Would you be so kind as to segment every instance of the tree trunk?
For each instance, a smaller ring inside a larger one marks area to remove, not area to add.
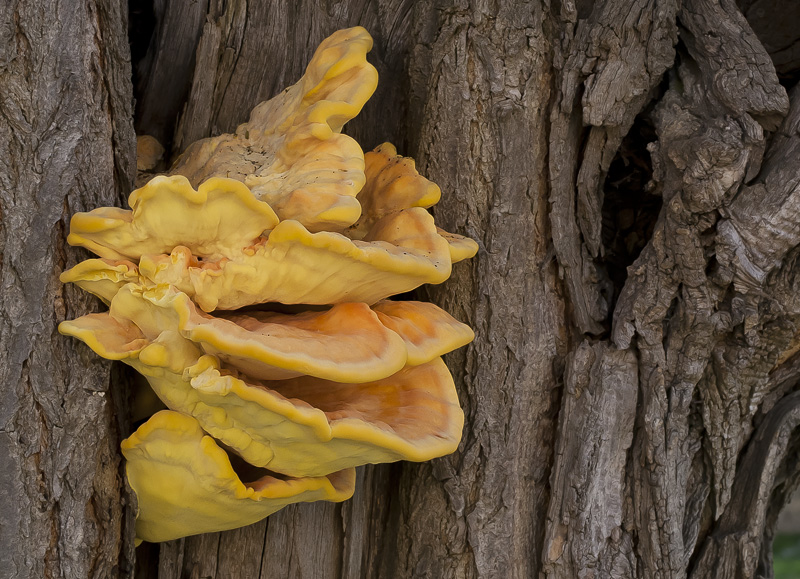
[[[126,393],[109,382],[109,364],[56,332],[56,324],[100,306],[79,289],[58,282],[59,273],[87,255],[66,246],[69,218],[74,212],[122,202],[135,177],[135,138],[132,119],[131,69],[126,37],[127,11],[115,0],[89,0],[81,3],[11,0],[0,3],[0,328],[0,564],[1,577],[109,577],[133,572],[133,520],[120,464],[120,428],[124,428]]]
[[[195,139],[235,129],[252,107],[298,79],[318,42],[337,29],[363,24],[376,40],[370,59],[381,73],[378,92],[346,130],[367,149],[389,139],[444,191],[435,216],[443,227],[478,239],[479,256],[455,267],[450,281],[418,292],[476,328],[476,342],[448,357],[466,415],[463,440],[456,454],[427,463],[363,467],[351,502],[291,506],[255,526],[137,548],[137,577],[179,578],[526,577],[771,577],[771,540],[778,514],[800,481],[800,301],[800,88],[787,95],[781,83],[791,87],[800,75],[795,47],[800,40],[800,11],[790,1],[660,0],[444,2],[385,0],[278,3],[212,0],[199,3],[131,1],[131,40],[135,63],[137,133],[157,136],[173,157]],[[83,256],[63,244],[66,220],[74,211],[113,203],[131,188],[133,139],[123,10],[99,0],[60,16],[57,8],[33,12],[21,4],[2,9],[1,96],[0,237],[3,241],[0,372],[4,375],[2,463],[15,476],[0,478],[0,564],[14,577],[131,577],[130,512],[119,469],[118,440],[127,433],[123,390],[109,387],[108,366],[53,331],[56,323],[97,305],[56,281],[57,273]]]

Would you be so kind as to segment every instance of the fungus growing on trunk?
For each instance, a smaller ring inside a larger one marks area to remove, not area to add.
[[[195,187],[212,176],[227,176],[244,182],[257,198],[270,204],[282,220],[295,220],[311,231],[338,230],[350,225],[359,218],[360,206],[355,197],[364,184],[364,155],[355,139],[340,133],[343,125],[356,116],[376,89],[378,80],[377,70],[365,59],[373,40],[364,28],[356,27],[335,33],[320,44],[300,81],[277,96],[255,107],[248,122],[238,127],[235,133],[201,140],[189,146],[172,169],[172,173],[186,176]]]
[[[253,480],[243,482],[235,471],[227,454],[191,417],[173,411],[159,411],[120,445],[126,461],[126,476],[138,499],[139,509],[136,522],[137,539],[154,542],[167,541],[190,535],[227,530],[254,523],[292,503],[320,501],[340,502],[352,497],[355,484],[355,472],[352,468],[318,477],[287,477],[265,472]]]
[[[290,315],[261,312],[237,314],[228,319],[199,314],[185,295],[166,287],[143,291],[130,283],[115,295],[109,313],[91,314],[61,324],[60,331],[85,341],[98,355],[127,363],[143,374],[168,408],[196,417],[203,429],[253,465],[294,476],[318,476],[352,466],[401,460],[423,461],[452,452],[459,442],[463,420],[452,378],[439,356],[471,341],[473,332],[434,305],[415,302],[382,302],[374,311],[364,304],[342,304],[329,310]]]
[[[216,177],[207,180],[195,190],[186,178],[178,175],[170,177],[160,176],[154,178],[129,196],[130,211],[114,207],[102,207],[87,213],[77,213],[71,219],[68,243],[77,246],[83,246],[99,256],[113,260],[138,260],[144,255],[165,253],[180,245],[205,258],[221,258],[257,242],[262,233],[273,229],[279,221],[270,205],[256,199],[245,185],[236,180]]]
[[[150,229],[150,222],[168,219],[175,231],[193,221],[166,216],[157,203],[143,204],[141,220],[148,225],[139,225],[131,212],[98,210],[73,217],[70,243],[82,245],[100,255],[114,257],[79,264],[62,275],[62,281],[74,282],[108,301],[119,287],[130,281],[138,281],[144,285],[170,284],[189,295],[203,310],[235,309],[262,302],[321,305],[348,302],[374,303],[387,297],[412,290],[426,283],[440,284],[449,277],[453,260],[451,242],[440,234],[431,215],[421,207],[408,208],[390,213],[373,223],[363,239],[350,239],[341,233],[327,232],[311,233],[298,221],[282,221],[256,239],[246,239],[251,230],[220,226],[205,228],[231,236],[207,242],[200,251],[203,220],[199,219],[184,243],[172,242],[164,252],[147,252],[165,240],[144,241],[140,250],[131,241]],[[455,253],[458,257],[474,255],[478,245],[462,237],[462,245],[472,244],[468,250]],[[125,260],[139,251],[139,267]],[[238,214],[240,208],[231,206],[218,211]],[[212,212],[201,205],[192,209],[192,213]],[[149,219],[142,213],[148,208],[158,216]],[[238,182],[214,178],[216,184],[226,181],[242,187]],[[136,190],[131,196],[132,205],[139,200]],[[227,217],[222,223],[233,222]]]
[[[479,247],[473,240],[438,229],[427,209],[440,199],[440,188],[417,173],[413,160],[401,157],[388,142],[365,156],[355,140],[340,133],[343,124],[355,116],[375,89],[378,76],[365,57],[373,41],[362,27],[337,32],[321,44],[299,83],[254,109],[248,121],[232,133],[191,144],[167,176],[157,176],[129,196],[130,210],[103,208],[73,216],[69,240],[101,256],[75,265],[60,278],[95,294],[111,306],[109,311],[61,323],[60,332],[83,339],[98,355],[127,363],[142,374],[169,410],[156,413],[123,443],[129,481],[139,500],[137,537],[151,542],[249,524],[292,502],[345,499],[352,495],[355,465],[403,460],[425,461],[455,451],[464,422],[453,381],[441,356],[472,341],[473,331],[431,303],[390,301],[385,298],[449,278],[453,263],[474,255]],[[231,458],[262,470],[254,482],[243,483],[232,469]]]

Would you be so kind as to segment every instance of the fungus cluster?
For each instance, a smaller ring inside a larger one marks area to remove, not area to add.
[[[453,263],[476,254],[474,241],[438,229],[427,209],[439,200],[440,188],[418,174],[412,160],[401,157],[388,143],[365,155],[353,139],[340,133],[343,124],[355,116],[376,88],[377,72],[365,59],[373,41],[363,28],[337,31],[320,45],[300,82],[258,107],[237,131],[191,144],[167,175],[156,176],[129,196],[130,209],[102,208],[73,216],[68,241],[98,254],[62,274],[62,281],[74,283],[109,303],[109,311],[61,323],[60,332],[79,338],[102,357],[125,362],[142,374],[167,408],[153,415],[122,443],[128,480],[138,499],[137,539],[159,541],[248,525],[293,502],[343,501],[353,494],[356,465],[404,460],[423,461],[455,451],[464,421],[452,379],[440,356],[473,340],[472,330],[433,304],[386,299],[425,284],[447,280]]]

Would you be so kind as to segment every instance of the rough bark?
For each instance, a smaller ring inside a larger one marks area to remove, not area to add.
[[[355,498],[343,504],[295,505],[244,529],[138,548],[138,577],[316,577],[333,579],[357,577],[770,577],[771,542],[778,513],[800,482],[800,304],[800,88],[785,94],[800,74],[795,27],[779,22],[794,6],[750,0],[658,0],[445,2],[388,0],[276,3],[211,0],[208,4],[158,1],[153,4],[155,29],[134,23],[134,46],[147,46],[137,68],[137,131],[160,136],[173,157],[195,139],[234,129],[255,105],[298,79],[318,42],[336,29],[363,24],[376,38],[370,58],[381,74],[379,91],[347,130],[367,149],[389,139],[444,191],[435,215],[444,227],[479,240],[478,257],[457,267],[448,283],[419,291],[477,329],[476,341],[448,358],[467,417],[459,452],[429,463],[360,468]],[[0,173],[12,175],[0,198],[3,238],[3,335],[6,383],[21,385],[4,395],[6,450],[23,479],[3,480],[2,517],[29,528],[2,526],[2,533],[55,537],[34,555],[0,553],[0,561],[50,561],[55,576],[122,575],[131,537],[120,521],[117,430],[108,400],[107,367],[70,343],[53,346],[52,321],[81,313],[89,300],[52,282],[22,295],[34,271],[50,280],[76,253],[63,247],[64,215],[89,205],[108,203],[128,185],[130,127],[120,15],[107,7],[98,19],[81,19],[75,30],[101,29],[72,50],[85,70],[86,84],[29,87],[8,93],[77,94],[36,109],[47,122],[70,102],[68,132],[30,129],[31,113],[16,119],[4,93],[1,129],[16,136]],[[41,154],[41,142],[70,143],[73,158],[54,166],[65,185],[51,187],[42,168],[23,184],[18,174]],[[61,553],[98,553],[93,567],[77,567]],[[66,521],[93,487],[94,502],[71,527]],[[69,477],[57,469],[62,448],[71,456]],[[0,76],[27,61],[3,56]],[[19,495],[38,498],[43,510],[7,499]],[[45,233],[27,247],[16,229]],[[56,407],[42,383],[72,402]],[[80,551],[69,551],[69,532],[83,534]],[[88,150],[96,157],[89,170],[77,171]],[[52,313],[53,296],[63,291],[65,307]],[[47,378],[29,358],[49,361]],[[763,45],[756,34],[777,30]],[[26,59],[46,57],[22,47]],[[24,311],[27,327],[12,321]],[[72,403],[88,409],[75,418]]]
[[[461,5],[440,12],[432,2],[415,15],[419,43],[411,59],[413,96],[422,104],[420,139],[412,154],[418,159],[422,172],[440,184],[445,195],[435,214],[444,226],[474,236],[482,247],[476,258],[456,271],[447,285],[425,289],[432,299],[475,327],[477,340],[450,360],[468,420],[458,454],[424,465],[406,465],[396,496],[398,550],[386,550],[380,575],[443,577],[535,577],[541,562],[532,555],[541,543],[546,524],[540,514],[547,509],[549,468],[553,454],[559,375],[566,352],[563,288],[550,247],[547,196],[547,116],[553,78],[550,63],[552,56],[544,7],[539,2],[501,2],[495,5]],[[418,497],[411,503],[402,497]]]
[[[117,204],[130,186],[135,164],[130,63],[126,38],[126,5],[113,1],[74,3],[9,1],[0,5],[0,232],[0,417],[0,575],[11,578],[128,576],[133,573],[132,523],[120,469],[118,411],[120,393],[109,384],[110,365],[96,358],[86,348],[57,334],[57,323],[99,307],[98,302],[77,289],[62,286],[57,276],[80,256],[65,245],[70,214],[101,204]]]

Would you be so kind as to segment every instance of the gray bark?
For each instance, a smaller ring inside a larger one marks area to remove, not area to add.
[[[156,26],[138,70],[136,130],[158,136],[173,158],[195,139],[235,129],[253,106],[297,80],[318,42],[336,29],[361,24],[376,38],[370,58],[381,74],[378,92],[346,130],[367,149],[389,139],[443,189],[436,222],[479,240],[479,256],[456,266],[449,282],[418,292],[476,328],[476,342],[448,357],[467,417],[459,452],[429,463],[370,466],[360,469],[355,498],[343,504],[294,505],[251,527],[137,548],[138,577],[210,577],[652,578],[771,576],[771,542],[778,513],[798,485],[800,344],[800,88],[787,95],[773,67],[789,85],[800,75],[797,27],[785,24],[793,6],[752,0],[657,0],[448,2],[385,0],[277,3],[211,0],[208,4],[155,1]],[[99,19],[64,17],[85,39],[64,49],[71,58],[50,65],[72,67],[53,84],[24,85],[41,54],[21,44],[29,33],[11,8],[12,38],[24,58],[3,56],[0,73],[23,88],[3,94],[1,124],[8,152],[0,158],[3,261],[2,373],[12,388],[3,395],[4,459],[19,478],[0,479],[0,534],[18,550],[0,554],[31,578],[49,564],[53,577],[114,576],[129,573],[131,540],[116,446],[127,425],[115,419],[107,367],[80,347],[52,336],[55,321],[85,312],[94,302],[54,282],[56,273],[81,256],[62,245],[66,215],[89,206],[113,203],[129,186],[132,140],[122,15],[103,4]],[[7,104],[40,90],[41,101],[23,114]],[[36,555],[23,551],[18,537],[34,533],[42,540]],[[39,161],[43,144],[71,153]],[[61,182],[56,188],[46,179],[50,166]],[[19,231],[40,232],[27,246]],[[61,131],[48,130],[54,117],[64,119]],[[23,181],[22,167],[40,167]],[[762,44],[760,32],[776,33]]]
[[[69,218],[74,212],[120,202],[135,177],[135,150],[125,5],[114,0],[78,3],[11,1],[0,3],[0,291],[0,507],[0,576],[12,578],[55,577],[111,577],[133,573],[132,518],[119,464],[120,417],[124,417],[124,392],[111,386],[108,364],[56,332],[57,323],[98,308],[99,304],[78,289],[61,285],[57,275],[82,257],[65,244]]]

